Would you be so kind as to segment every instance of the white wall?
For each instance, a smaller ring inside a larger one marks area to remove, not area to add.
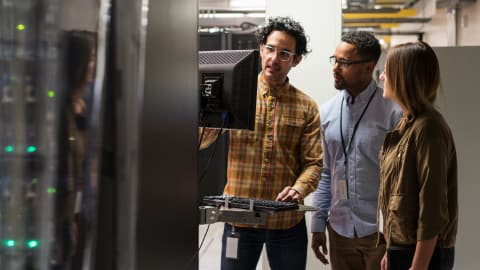
[[[328,61],[328,57],[333,54],[336,46],[340,40],[341,34],[341,0],[335,0],[324,1],[312,0],[292,1],[290,0],[266,0],[266,16],[290,16],[301,23],[310,39],[310,46],[312,53],[308,54],[298,66],[292,69],[289,75],[292,84],[308,94],[316,100],[318,104],[321,104],[334,94],[332,68]]]
[[[477,101],[480,96],[478,84],[475,79],[478,74],[477,64],[480,60],[480,1],[470,4],[461,4],[457,14],[458,18],[456,27],[457,35],[457,47],[447,47],[447,10],[438,10],[431,22],[422,29],[425,33],[424,40],[433,46],[442,47],[435,49],[440,62],[442,85],[442,89],[437,102],[440,109],[451,127],[456,145],[458,162],[459,190],[459,220],[455,259],[455,269],[463,270],[478,269],[477,263],[478,251],[480,219],[478,215],[478,192],[480,188],[477,171],[480,146],[478,139],[480,135],[480,127],[477,123],[480,111]],[[392,43],[406,40],[392,39]],[[464,47],[466,46],[478,46],[476,47]]]
[[[459,19],[457,25],[457,31],[458,35],[457,38],[458,46],[476,46],[480,45],[480,1],[476,1],[475,3],[471,4],[463,4],[460,9],[458,13]]]
[[[450,126],[453,134],[457,152],[458,166],[459,221],[455,255],[455,269],[461,270],[478,269],[478,244],[480,240],[480,219],[478,213],[478,193],[480,189],[480,184],[478,174],[478,155],[480,148],[478,141],[480,137],[480,127],[478,119],[480,115],[480,108],[477,102],[480,98],[480,93],[476,77],[478,73],[477,64],[480,60],[480,47],[445,47],[435,49],[440,62],[442,87],[437,103]]]
[[[448,42],[447,25],[447,9],[437,10],[437,13],[433,16],[431,21],[427,24],[423,30],[425,32],[424,36],[424,40],[432,46],[447,46]]]

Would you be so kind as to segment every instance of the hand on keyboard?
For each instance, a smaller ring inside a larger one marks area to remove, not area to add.
[[[295,202],[297,203],[301,201],[302,199],[302,195],[299,191],[294,188],[290,186],[286,186],[278,195],[276,199],[277,201],[288,202]]]

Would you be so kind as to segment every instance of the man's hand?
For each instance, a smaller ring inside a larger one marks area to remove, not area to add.
[[[325,265],[329,263],[327,259],[326,260],[326,255],[328,255],[328,251],[326,243],[326,237],[325,232],[316,232],[312,233],[312,242],[311,247],[313,250],[317,258]],[[322,247],[321,251],[320,247]]]
[[[388,270],[388,263],[387,254],[386,252],[381,261],[381,270]]]
[[[279,193],[276,199],[277,201],[292,202],[298,202],[302,200],[303,198],[301,194],[296,190],[293,187],[287,186]]]

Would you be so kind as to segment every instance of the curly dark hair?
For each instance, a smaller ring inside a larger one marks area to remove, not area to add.
[[[366,59],[370,59],[376,63],[379,58],[381,53],[381,49],[379,41],[372,33],[364,31],[353,31],[345,33],[342,37],[341,41],[354,45],[358,50],[358,54]]]
[[[298,55],[305,55],[311,52],[307,47],[307,37],[303,28],[300,23],[296,21],[289,17],[272,17],[268,19],[268,23],[263,27],[259,28],[256,33],[256,37],[259,44],[265,44],[270,33],[274,31],[281,31],[286,33],[294,37],[296,41],[296,49],[295,53]]]

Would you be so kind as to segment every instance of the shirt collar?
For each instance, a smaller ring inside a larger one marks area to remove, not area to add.
[[[370,97],[377,88],[376,83],[373,79],[364,91],[363,91],[358,95],[357,95],[354,100],[356,104],[357,102],[361,103],[367,103]],[[343,93],[344,97],[347,102],[347,104],[352,104],[352,101],[353,97],[347,92],[349,91],[344,90]]]
[[[263,77],[263,72],[261,72],[258,77],[258,84],[260,93],[265,97],[268,96],[280,97],[282,95],[286,94],[288,90],[290,87],[289,79],[287,76],[286,81],[282,86],[281,86],[277,88],[269,88]]]

